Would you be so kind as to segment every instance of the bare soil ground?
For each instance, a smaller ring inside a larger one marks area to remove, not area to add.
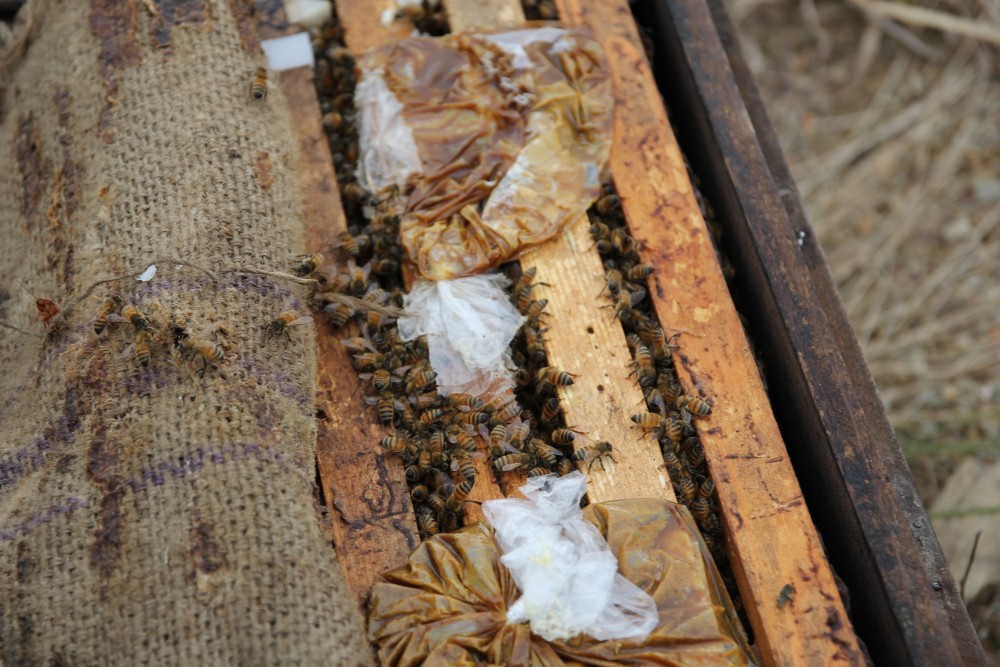
[[[1000,457],[1000,3],[995,0],[919,0],[873,3],[868,0],[730,0],[729,8],[741,32],[744,52],[752,67],[852,321],[926,505],[930,507],[958,463],[969,456]],[[1000,657],[1000,594],[996,600],[978,601],[969,607],[988,652]],[[929,27],[891,13],[918,6],[938,13],[917,17]]]

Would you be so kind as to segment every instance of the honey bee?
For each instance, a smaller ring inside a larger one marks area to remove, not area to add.
[[[705,497],[698,497],[691,501],[690,508],[691,513],[697,521],[702,523],[708,520],[711,513],[711,503]]]
[[[699,468],[705,465],[706,461],[704,449],[700,441],[697,437],[690,437],[685,439],[684,446],[690,467]]]
[[[411,464],[404,469],[404,476],[407,481],[414,484],[422,480],[424,476],[424,472],[419,466]]]
[[[411,498],[413,502],[417,504],[426,502],[429,495],[427,487],[423,485],[416,485],[411,490]]]
[[[506,472],[522,466],[527,466],[532,464],[534,457],[526,453],[521,453],[517,454],[509,454],[496,458],[493,462],[494,469],[499,472]]]
[[[368,204],[371,200],[371,195],[363,188],[355,182],[347,183],[343,188],[343,193],[346,198],[351,201],[360,204]]]
[[[338,246],[350,255],[355,258],[359,257],[363,249],[370,245],[370,240],[367,235],[361,234],[355,236],[346,231],[338,234],[338,238],[339,242]]]
[[[189,359],[199,357],[203,360],[203,365],[201,370],[202,374],[208,367],[224,360],[224,353],[221,346],[211,340],[186,337],[180,340],[178,344],[183,354]]]
[[[291,337],[287,330],[292,327],[312,324],[314,319],[310,316],[300,316],[295,310],[289,310],[282,313],[268,324],[267,329],[268,334],[274,336],[281,335],[283,332],[290,341]]]
[[[488,412],[483,411],[482,414],[486,414],[488,422],[496,424],[499,423],[507,423],[512,421],[520,415],[523,409],[516,401],[509,402],[501,409],[495,412],[491,419]]]
[[[322,124],[324,128],[328,133],[340,127],[343,123],[343,116],[336,111],[331,110],[322,117]]]
[[[697,488],[694,482],[689,476],[682,474],[673,480],[675,492],[679,500],[686,505],[690,505],[697,493]]]
[[[468,411],[469,410],[483,410],[486,404],[481,398],[469,394],[461,393],[454,393],[447,396],[447,401],[450,406],[456,409]]]
[[[709,499],[715,494],[715,486],[714,481],[710,478],[706,478],[699,487],[698,494],[701,498]]]
[[[425,505],[419,505],[415,511],[419,529],[422,538],[439,533],[439,527],[434,513],[430,508]]]
[[[675,399],[675,406],[680,409],[686,409],[692,413],[699,416],[706,416],[710,415],[712,411],[712,407],[711,403],[697,396],[681,395]]]
[[[318,270],[322,265],[324,261],[324,257],[321,252],[317,252],[305,258],[298,266],[293,269],[293,273],[297,276],[302,277],[309,276]]]
[[[574,384],[574,375],[561,370],[556,367],[545,367],[538,370],[536,376],[538,380],[546,380],[558,386],[569,386]]]
[[[602,197],[595,202],[595,207],[600,213],[605,214],[611,213],[620,207],[621,201],[619,197],[615,194],[609,194]]]
[[[456,501],[460,503],[465,501],[474,486],[474,476],[468,476],[461,483],[456,486],[449,499],[449,501]]]
[[[439,516],[443,514],[447,509],[445,502],[445,499],[436,493],[430,494],[425,503],[435,514]]]
[[[653,386],[656,382],[657,374],[653,358],[649,348],[642,344],[636,346],[634,355],[638,382],[641,388],[647,389]]]
[[[622,273],[615,269],[608,269],[605,274],[606,288],[613,297],[617,296],[623,285],[624,281]]]
[[[266,68],[262,67],[258,67],[255,71],[251,82],[250,91],[251,97],[256,100],[262,100],[266,98],[268,90],[268,73]]]
[[[474,452],[476,449],[476,444],[475,439],[458,426],[458,432],[455,433],[454,437],[454,441],[458,448],[466,452]]]
[[[93,322],[93,326],[95,334],[99,335],[104,331],[108,324],[110,315],[119,313],[123,306],[121,298],[116,295],[106,298],[98,315]]]
[[[391,392],[384,392],[377,397],[366,399],[370,403],[374,400],[374,404],[376,408],[380,422],[386,425],[390,425],[394,422],[396,410],[396,402]]]
[[[549,445],[538,439],[532,439],[529,444],[533,452],[537,457],[541,461],[550,468],[555,469],[559,463],[559,459],[564,454],[556,448]]]
[[[623,255],[627,255],[631,253],[635,250],[635,240],[622,228],[617,228],[611,231],[611,245],[613,250]]]
[[[648,264],[635,264],[627,271],[627,277],[629,281],[635,282],[646,279],[653,271],[653,267]]]
[[[672,479],[676,479],[684,474],[683,466],[681,461],[673,451],[673,450],[668,447],[663,447],[661,451],[663,456],[666,467]]]
[[[663,420],[664,433],[674,445],[679,444],[683,436],[685,426],[684,422],[673,415],[670,415]]]
[[[556,468],[557,475],[564,476],[570,474],[573,470],[573,464],[571,459],[567,458],[562,458],[564,459],[560,459]]]
[[[529,470],[526,475],[529,478],[543,476],[547,474],[552,474],[550,470],[544,467],[536,467]]]
[[[390,386],[393,379],[389,371],[384,369],[377,369],[372,373],[360,373],[358,378],[370,380],[372,389],[377,392],[381,392],[387,390]]]
[[[542,422],[547,425],[555,422],[561,415],[560,403],[558,398],[554,396],[547,398],[543,405],[541,414]]]
[[[551,438],[552,442],[558,445],[571,445],[574,441],[576,437],[576,433],[569,429],[562,428],[554,430],[551,434]]]
[[[458,460],[458,471],[465,480],[474,480],[476,473],[474,462],[471,458],[466,457]]]
[[[665,420],[660,414],[646,412],[634,415],[631,416],[631,420],[642,428],[648,431],[646,432],[661,429],[665,424]]]
[[[531,375],[526,369],[522,368],[518,368],[514,374],[514,379],[517,386],[521,387],[525,387],[530,383],[531,379]]]
[[[401,269],[398,261],[390,258],[380,258],[372,261],[371,269],[376,275],[387,276],[395,274]]]
[[[491,421],[491,416],[487,413],[483,411],[474,411],[470,412],[459,413],[453,418],[456,423],[474,426],[478,424],[485,424]]]
[[[596,222],[591,225],[589,230],[591,235],[595,242],[595,246],[601,255],[606,254],[611,251],[610,234],[610,230],[607,224],[600,222]]]
[[[350,293],[356,296],[362,295],[366,289],[368,278],[368,269],[353,264],[353,262],[349,262],[349,271],[351,279],[349,286]]]
[[[408,380],[405,387],[406,393],[412,393],[426,389],[434,382],[437,376],[435,372],[429,368],[425,367],[418,367],[407,376]]]
[[[539,320],[544,313],[544,309],[548,303],[548,299],[543,299],[539,300],[534,300],[530,301],[527,307],[523,312],[531,322],[535,322]]]
[[[356,370],[369,370],[383,367],[386,361],[386,354],[375,352],[368,352],[364,353],[357,353],[352,356],[352,364]]]
[[[390,436],[383,438],[380,442],[380,446],[392,454],[401,455],[407,445],[406,439],[398,436]]]
[[[607,457],[616,462],[611,454],[613,447],[609,441],[601,441],[592,446],[579,447],[573,454],[572,459],[579,462],[589,461],[588,474],[594,463],[601,459],[603,469],[603,458]]]
[[[436,423],[446,415],[446,410],[439,408],[432,408],[421,413],[420,420],[421,424],[430,425]]]
[[[523,330],[524,334],[525,346],[530,360],[533,364],[540,365],[545,363],[546,357],[542,335],[545,330],[541,331],[530,325],[525,325]]]
[[[126,320],[138,331],[154,332],[154,328],[150,324],[147,318],[134,306],[129,303],[121,312],[121,316]]]
[[[354,310],[345,304],[330,304],[324,308],[324,311],[329,313],[329,321],[332,326],[336,328],[344,326],[351,317],[355,314]]]
[[[137,331],[135,347],[136,359],[143,367],[147,367],[149,363],[151,355],[151,350],[152,334],[144,330]]]
[[[432,453],[427,449],[421,449],[418,456],[417,465],[420,469],[422,473],[426,473],[432,466]]]

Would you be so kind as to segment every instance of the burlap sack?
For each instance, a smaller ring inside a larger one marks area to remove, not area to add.
[[[267,322],[289,307],[306,313],[304,288],[279,278],[238,272],[239,267],[288,270],[303,247],[301,202],[297,199],[289,113],[277,89],[260,102],[250,97],[251,74],[262,62],[250,0],[31,0],[31,33],[0,60],[0,320],[43,338],[0,327],[0,662],[9,665],[181,665],[369,664],[360,618],[321,527],[314,494],[314,341],[309,327],[295,327],[288,337],[266,335]],[[98,336],[91,322],[112,292],[145,313],[155,327],[148,368],[139,365],[133,325],[113,322]],[[177,352],[174,324],[219,345],[226,356],[199,376],[205,360]],[[44,330],[32,297],[15,282],[19,279],[39,297],[50,299],[64,311]],[[104,285],[68,310],[96,281],[122,275],[130,277]],[[135,277],[156,260],[159,270],[152,282],[138,282]],[[191,262],[205,272],[164,258]]]

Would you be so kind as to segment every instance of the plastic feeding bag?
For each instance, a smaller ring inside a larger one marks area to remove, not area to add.
[[[511,303],[504,289],[508,282],[503,274],[487,274],[445,281],[417,281],[405,299],[406,315],[399,319],[398,324],[402,339],[407,342],[425,334],[431,364],[437,376],[437,387],[440,394],[465,393],[476,395],[496,395],[515,386],[510,370],[513,365],[509,353],[509,344],[525,319]]]
[[[653,599],[657,615],[655,627],[644,637],[602,640],[585,633],[569,639],[549,641],[536,634],[528,624],[517,620],[515,605],[523,598],[489,524],[478,523],[453,533],[435,535],[421,544],[412,554],[407,565],[384,574],[372,589],[368,619],[369,639],[377,645],[380,661],[387,667],[502,665],[542,667],[570,665],[664,665],[690,667],[749,665],[751,653],[717,571],[685,507],[658,498],[610,502],[588,506],[581,515],[607,543],[620,575]],[[553,550],[543,564],[550,571],[575,571],[574,579],[588,576]],[[591,610],[577,609],[576,613],[587,616]],[[573,583],[586,587],[587,579]]]
[[[599,194],[601,172],[607,162],[610,149],[613,101],[612,86],[602,50],[585,30],[544,27],[485,34],[454,34],[439,38],[413,37],[372,49],[359,59],[360,78],[356,93],[360,146],[358,181],[401,216],[400,233],[403,246],[421,277],[432,281],[477,274],[517,255],[524,248],[556,236],[573,216],[582,214]]]
[[[549,641],[566,640],[585,632],[597,640],[631,637],[644,638],[658,624],[654,599],[617,573],[617,562],[606,542],[593,525],[583,520],[579,504],[586,491],[586,478],[579,470],[563,477],[548,475],[529,479],[521,491],[526,497],[488,501],[483,506],[483,512],[495,531],[496,540],[503,553],[501,561],[510,571],[522,595],[508,610],[508,623],[529,622],[534,633]]]

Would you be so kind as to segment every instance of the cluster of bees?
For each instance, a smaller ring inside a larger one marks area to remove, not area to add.
[[[653,269],[639,261],[635,241],[628,235],[620,200],[611,184],[604,186],[601,196],[588,212],[591,235],[604,263],[606,287],[615,315],[622,323],[635,367],[635,377],[644,394],[647,411],[633,415],[631,420],[657,438],[678,500],[689,508],[717,562],[725,559],[721,537],[722,533],[715,496],[715,487],[707,469],[704,450],[693,425],[695,419],[709,415],[713,406],[699,396],[685,395],[677,379],[670,352],[672,343],[653,316],[647,296],[646,279]]]
[[[227,346],[224,342],[218,342],[209,336],[226,333],[225,326],[217,324],[207,332],[192,334],[183,323],[175,317],[171,319],[170,327],[161,331],[154,319],[141,312],[134,304],[125,304],[119,295],[111,295],[105,299],[91,322],[95,335],[100,336],[113,325],[129,325],[134,333],[133,349],[136,362],[143,367],[148,367],[154,347],[158,343],[170,340],[172,355],[180,362],[195,370],[201,375],[211,368],[216,368],[225,358]],[[310,316],[300,316],[295,310],[286,310],[266,324],[266,332],[274,337],[283,334],[290,337],[289,328],[313,323]],[[154,303],[158,313],[160,308]]]
[[[573,384],[573,375],[547,365],[541,337],[545,301],[531,298],[533,272],[521,273],[517,264],[511,266],[512,300],[528,319],[514,343],[512,356],[518,367],[516,390],[487,402],[471,395],[439,395],[424,341],[402,342],[393,319],[378,309],[351,306],[338,297],[353,297],[373,306],[402,307],[403,283],[400,266],[403,254],[398,238],[399,217],[391,211],[391,193],[366,193],[353,178],[358,149],[352,98],[356,80],[350,56],[338,42],[342,35],[335,18],[313,34],[318,66],[316,83],[349,226],[337,239],[339,260],[334,267],[319,268],[323,256],[317,255],[295,273],[319,277],[323,291],[315,296],[314,307],[325,314],[333,327],[357,327],[341,342],[352,355],[353,365],[368,388],[367,402],[388,433],[379,443],[387,454],[401,458],[422,536],[461,527],[466,501],[475,484],[477,458],[496,474],[517,470],[529,476],[573,471],[575,461],[593,463],[613,454],[610,442],[591,443],[573,453],[567,448],[584,436],[565,427],[555,387]],[[407,16],[418,25],[421,18],[411,12]],[[330,112],[338,113],[333,122],[328,122]],[[487,445],[477,451],[477,439]]]

